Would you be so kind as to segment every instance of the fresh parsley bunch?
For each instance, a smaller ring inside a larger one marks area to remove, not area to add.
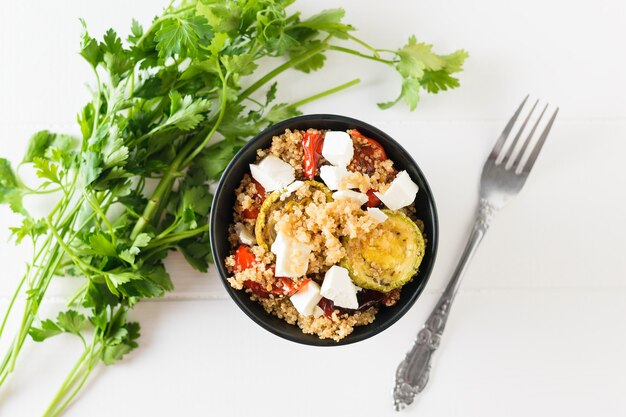
[[[207,218],[211,204],[210,182],[215,182],[246,139],[268,125],[300,113],[297,107],[358,83],[357,79],[293,103],[275,103],[278,75],[291,68],[307,73],[322,68],[330,51],[360,56],[395,68],[403,80],[398,99],[378,105],[385,109],[404,99],[412,111],[418,103],[421,89],[434,93],[460,85],[452,75],[460,70],[467,55],[462,49],[449,55],[439,55],[413,37],[399,50],[378,49],[353,36],[354,28],[343,22],[343,9],[326,10],[307,19],[286,9],[294,0],[187,0],[177,5],[171,4],[146,29],[133,20],[131,34],[124,43],[112,29],[106,32],[101,42],[83,32],[81,54],[93,70],[95,85],[93,97],[78,113],[81,138],[41,130],[33,136],[21,164],[32,164],[43,183],[31,189],[16,175],[6,159],[0,159],[0,203],[5,203],[23,216],[22,224],[11,229],[17,243],[27,239],[33,241],[33,256],[0,325],[0,338],[16,299],[22,294],[27,296],[20,327],[0,365],[0,387],[13,371],[27,336],[38,342],[62,333],[73,333],[84,345],[84,351],[45,413],[49,416],[59,415],[73,400],[98,362],[111,365],[138,346],[139,324],[127,321],[127,313],[140,299],[160,297],[174,288],[162,261],[172,249],[180,251],[194,268],[205,272],[211,262]],[[56,318],[42,318],[37,315],[51,281],[57,276],[74,276],[84,283]],[[54,193],[57,203],[44,218],[33,218],[21,203],[26,195]],[[268,73],[259,73],[257,61],[267,57],[274,57],[281,63]],[[157,188],[148,193],[146,182],[158,180]]]

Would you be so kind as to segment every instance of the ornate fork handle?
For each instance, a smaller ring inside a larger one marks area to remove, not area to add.
[[[465,249],[453,274],[447,286],[423,327],[418,334],[413,346],[396,370],[396,382],[394,390],[394,401],[396,410],[400,410],[413,402],[415,396],[424,389],[429,379],[432,355],[438,347],[447,321],[451,305],[463,276],[470,261],[489,226],[492,217],[496,210],[487,200],[481,199],[476,220]]]

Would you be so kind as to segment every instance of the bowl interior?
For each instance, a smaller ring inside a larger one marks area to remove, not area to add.
[[[211,244],[215,263],[228,293],[243,311],[257,323],[272,333],[292,341],[317,346],[332,346],[349,344],[368,338],[386,329],[408,311],[425,287],[433,266],[437,248],[438,230],[436,209],[431,191],[419,167],[408,153],[393,139],[378,129],[358,120],[336,115],[306,115],[287,120],[277,124],[260,133],[243,147],[227,167],[217,188],[211,212],[210,227]],[[424,233],[426,240],[426,250],[420,269],[414,278],[404,286],[399,302],[394,306],[381,308],[374,322],[368,325],[355,327],[354,332],[339,342],[327,339],[321,340],[316,336],[302,333],[299,327],[291,325],[265,312],[259,304],[250,300],[248,293],[232,289],[226,280],[228,276],[224,261],[230,254],[230,246],[228,242],[228,228],[233,221],[234,191],[238,186],[244,174],[249,172],[249,164],[255,162],[257,149],[269,147],[273,136],[280,134],[286,129],[306,129],[308,128],[343,130],[356,128],[363,134],[380,142],[397,170],[406,170],[419,187],[415,203],[418,217],[424,222]]]

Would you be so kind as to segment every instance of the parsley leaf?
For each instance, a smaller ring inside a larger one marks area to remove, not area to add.
[[[59,313],[57,317],[57,325],[66,332],[76,334],[78,335],[83,329],[87,323],[86,317],[82,314],[74,310],[71,309],[64,312]]]
[[[156,46],[160,57],[164,59],[175,55],[197,57],[201,55],[199,46],[207,46],[213,37],[213,30],[204,16],[198,16],[183,18],[175,17],[165,20],[161,25],[155,36]]]
[[[298,26],[305,27],[326,32],[340,39],[347,39],[348,32],[354,30],[352,26],[341,22],[345,15],[345,11],[339,8],[337,9],[333,9],[325,10],[299,23]]]
[[[46,319],[45,321],[42,321],[39,328],[35,327],[31,327],[29,330],[29,334],[34,341],[39,342],[62,333],[63,329],[50,319]]]
[[[204,118],[204,114],[210,107],[210,101],[201,99],[194,101],[192,97],[188,95],[182,97],[177,91],[172,91],[169,96],[171,102],[170,115],[163,125],[174,125],[184,131],[194,129]]]
[[[20,244],[22,240],[27,236],[34,238],[36,238],[46,233],[48,227],[44,219],[40,219],[36,221],[29,217],[25,217],[22,221],[22,225],[19,227],[11,227],[10,229],[12,233],[16,238],[16,243]]]
[[[34,157],[33,160],[33,165],[36,169],[36,174],[39,178],[43,178],[49,180],[50,182],[60,184],[64,172],[59,170],[59,166],[55,163],[41,157]]]
[[[271,123],[276,123],[282,120],[303,114],[298,109],[287,103],[280,103],[272,107],[265,116],[266,120]]]
[[[17,213],[26,214],[22,204],[22,192],[15,175],[8,160],[0,157],[0,204],[9,204],[12,210]]]
[[[225,140],[212,145],[204,150],[195,162],[197,166],[202,168],[207,178],[213,180],[218,180],[230,161],[238,151],[246,142],[242,140]]]

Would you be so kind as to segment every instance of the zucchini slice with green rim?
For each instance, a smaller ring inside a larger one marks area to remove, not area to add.
[[[347,269],[353,282],[360,287],[383,292],[388,292],[405,284],[416,274],[423,258],[425,247],[425,241],[419,228],[409,217],[401,213],[388,210],[383,210],[388,217],[385,222],[368,234],[351,239],[347,238],[342,241],[346,250],[346,257],[341,261],[341,265]]]

